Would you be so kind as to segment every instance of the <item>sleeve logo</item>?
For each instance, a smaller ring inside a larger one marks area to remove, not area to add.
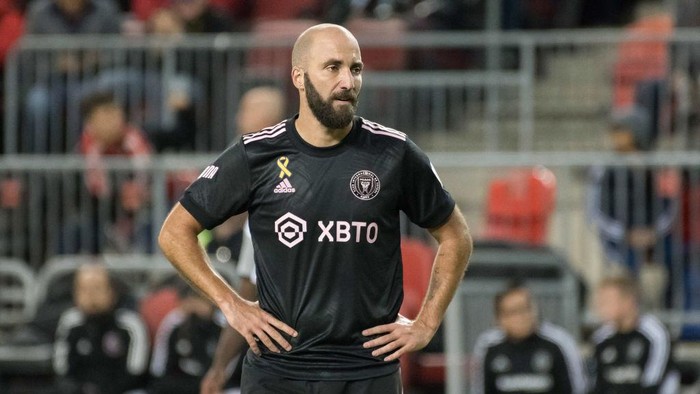
[[[380,182],[378,177],[372,172],[368,170],[362,170],[355,173],[351,179],[350,184],[350,189],[357,198],[361,200],[370,200],[377,196],[380,190]]]
[[[211,165],[207,167],[206,167],[200,175],[199,175],[198,179],[200,178],[213,179],[213,178],[218,171],[219,167]]]

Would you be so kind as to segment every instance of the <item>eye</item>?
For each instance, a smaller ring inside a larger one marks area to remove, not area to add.
[[[336,65],[330,65],[326,67],[327,70],[332,71],[336,71],[338,70],[338,66]]]
[[[355,74],[360,74],[362,71],[362,66],[356,66],[352,68],[352,72]]]

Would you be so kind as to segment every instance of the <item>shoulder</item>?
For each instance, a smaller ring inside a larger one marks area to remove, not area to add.
[[[492,328],[480,334],[477,338],[475,345],[475,352],[480,351],[485,353],[487,349],[491,348],[500,344],[505,340],[505,333],[501,330],[497,328]]]
[[[360,127],[361,131],[372,135],[379,139],[389,138],[400,141],[407,141],[407,136],[405,133],[369,120],[359,117]]]
[[[652,342],[656,342],[661,341],[667,342],[669,340],[667,331],[664,325],[653,315],[646,314],[641,316],[639,322],[638,331]]]
[[[566,344],[574,343],[575,342],[573,338],[570,333],[563,328],[554,324],[547,322],[543,322],[540,326],[538,332],[540,336],[552,342],[559,344],[565,343]]]
[[[615,335],[616,331],[612,325],[606,324],[596,330],[592,335],[592,340],[595,345],[599,345],[609,339]]]
[[[242,138],[242,143],[246,148],[273,145],[277,144],[284,138],[287,131],[287,120],[280,122],[275,125],[268,127],[256,132],[245,134]]]
[[[143,321],[138,313],[129,309],[122,308],[115,310],[115,319],[118,325],[128,331],[132,332],[136,330],[140,331],[145,330],[145,325]]]
[[[72,307],[61,314],[61,316],[58,325],[58,330],[71,330],[76,327],[84,324],[85,320],[85,315],[81,311],[74,307]]]

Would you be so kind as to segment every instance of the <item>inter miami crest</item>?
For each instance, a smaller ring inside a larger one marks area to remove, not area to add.
[[[361,170],[354,174],[350,182],[350,188],[353,194],[358,198],[362,200],[370,200],[378,194],[380,190],[380,182],[378,177],[373,172],[366,170]]]

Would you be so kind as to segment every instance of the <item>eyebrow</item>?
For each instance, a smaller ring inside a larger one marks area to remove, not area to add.
[[[323,67],[326,67],[330,65],[339,65],[343,64],[343,61],[338,59],[330,59],[323,63]],[[356,67],[363,67],[364,65],[361,61],[358,61],[351,63],[350,68]]]

